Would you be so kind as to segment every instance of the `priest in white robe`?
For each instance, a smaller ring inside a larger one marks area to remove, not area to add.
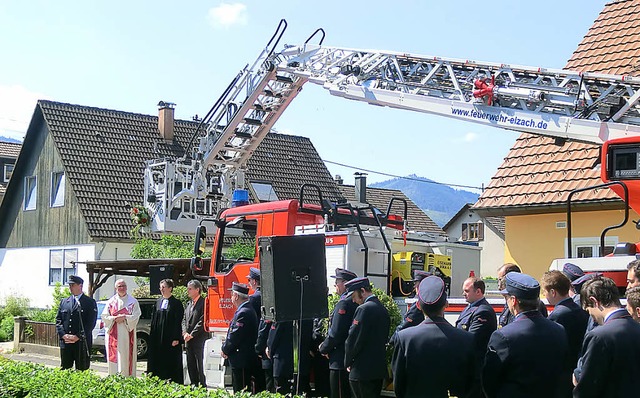
[[[127,293],[127,287],[126,282],[122,279],[118,279],[115,283],[116,294],[108,300],[101,315],[101,318],[105,325],[105,344],[109,375],[117,374],[136,377],[137,348],[136,337],[136,327],[141,314],[140,306],[137,300]]]

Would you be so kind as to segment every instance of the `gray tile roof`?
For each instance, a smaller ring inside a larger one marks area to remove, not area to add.
[[[407,200],[408,225],[408,229],[412,231],[434,233],[445,236],[445,232],[423,211],[400,190],[367,187],[366,192],[368,202],[382,211],[386,213],[388,204],[393,197],[401,198]],[[340,190],[345,198],[350,201],[355,201],[355,189],[353,185],[339,185]],[[394,204],[392,212],[402,215],[403,210],[400,205]]]
[[[0,141],[0,158],[17,158],[18,155],[20,151],[22,144],[18,143],[13,143],[2,141]]]
[[[90,234],[94,238],[117,239],[128,239],[132,227],[128,212],[129,204],[140,204],[143,197],[143,173],[145,161],[153,158],[182,156],[196,126],[197,122],[175,120],[175,140],[168,144],[161,139],[157,127],[158,117],[154,116],[40,100],[38,104],[64,164],[68,181],[74,190]],[[336,185],[308,138],[269,133],[248,162],[247,178],[271,181],[279,199],[298,198],[299,187],[304,183],[319,184],[328,198],[335,199],[341,197]]]
[[[492,225],[503,235],[505,234],[505,217],[497,217],[491,216],[489,217],[485,217],[484,220],[488,223]]]

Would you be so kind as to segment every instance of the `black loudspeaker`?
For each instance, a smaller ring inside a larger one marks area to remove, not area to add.
[[[160,294],[159,282],[165,279],[173,279],[173,270],[174,266],[171,264],[165,264],[163,265],[149,265],[150,289],[150,294]]]
[[[325,235],[299,235],[297,236],[283,236],[263,237],[259,238],[261,281],[262,311],[265,318],[277,322],[328,317],[328,296],[325,253]]]

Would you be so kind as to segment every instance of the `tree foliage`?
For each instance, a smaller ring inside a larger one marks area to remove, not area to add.
[[[147,238],[141,238],[136,241],[131,251],[131,257],[135,259],[173,258],[189,258],[193,256],[193,242],[180,236],[172,235],[163,235],[160,240],[155,240]]]

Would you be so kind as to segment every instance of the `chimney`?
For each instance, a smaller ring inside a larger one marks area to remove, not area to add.
[[[335,176],[335,180],[336,184],[341,185],[343,185],[344,182],[341,176],[342,175],[336,174]]]
[[[358,172],[354,173],[355,177],[355,198],[357,202],[363,203],[367,203],[366,194],[366,179],[367,173],[362,173]]]
[[[168,142],[173,141],[174,137],[174,110],[175,104],[168,102],[160,101],[158,104],[159,109],[158,124],[158,128],[162,139]]]

